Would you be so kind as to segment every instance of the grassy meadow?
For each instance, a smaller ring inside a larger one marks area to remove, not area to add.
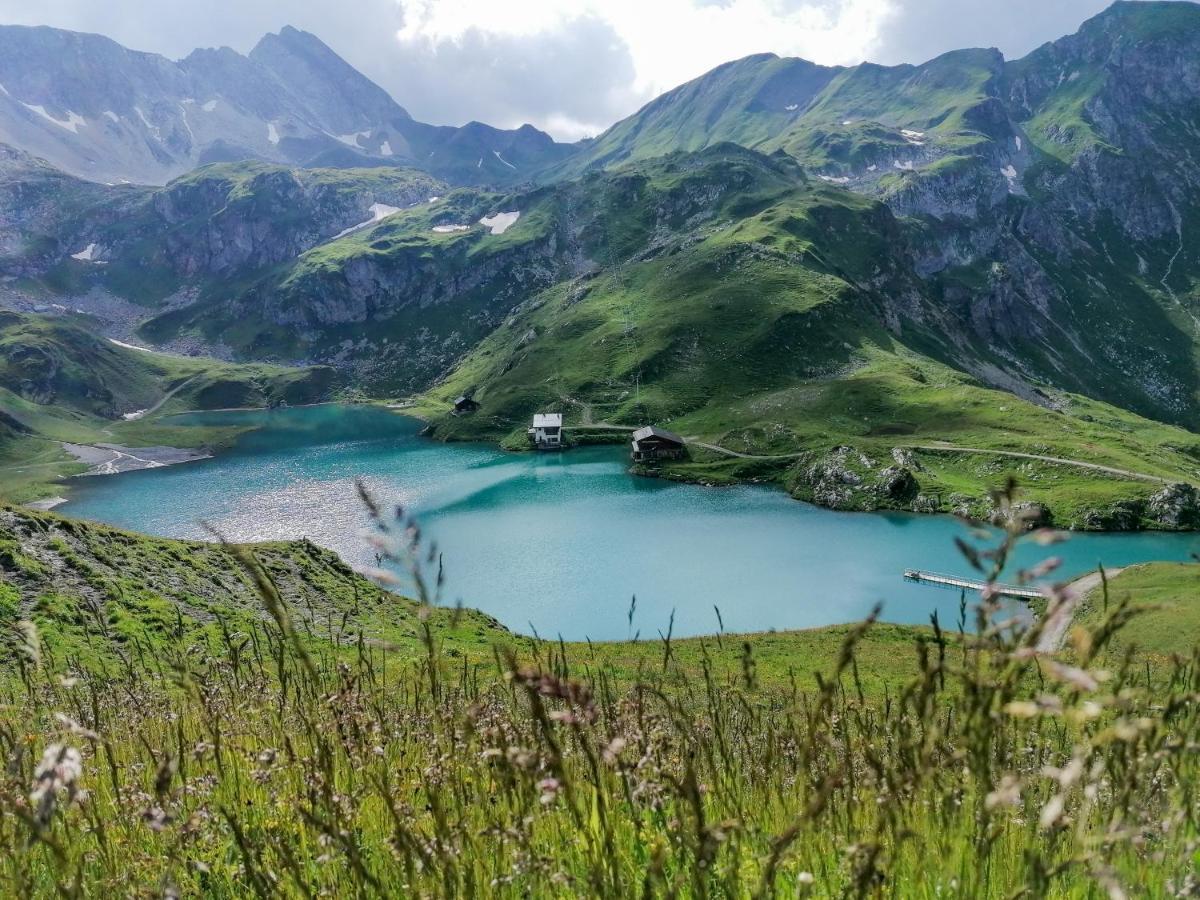
[[[372,535],[382,567],[373,584],[306,542],[242,547],[168,541],[16,509],[0,510],[4,677],[0,682],[0,882],[11,895],[249,896],[1106,897],[1183,895],[1195,889],[1200,670],[1195,641],[1172,644],[1149,669],[1119,636],[1139,618],[1120,577],[1080,621],[1061,654],[1036,649],[1066,607],[1057,594],[1030,630],[971,611],[966,622],[904,628],[873,623],[796,633],[606,644],[565,644],[518,637],[479,613],[438,607],[439,558],[404,511],[376,508]],[[976,549],[985,577],[998,573],[1021,525],[1001,543]],[[412,601],[388,593],[388,563],[408,568],[419,586]],[[1194,569],[1164,570],[1157,595],[1171,598],[1194,583]]]

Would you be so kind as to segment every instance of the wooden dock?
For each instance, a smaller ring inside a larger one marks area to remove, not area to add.
[[[903,574],[906,580],[974,591],[982,591],[989,586],[983,581],[913,569],[909,569]],[[992,591],[997,595],[1028,600],[1041,598],[1044,594],[1036,588],[999,584],[993,584]]]

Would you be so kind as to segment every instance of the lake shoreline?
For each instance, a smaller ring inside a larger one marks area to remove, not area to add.
[[[656,464],[630,463],[628,473],[641,477],[654,478],[707,487],[725,487],[739,485],[775,486],[795,500],[833,511],[877,513],[898,512],[937,516],[951,516],[968,522],[983,523],[990,521],[986,515],[964,515],[952,508],[944,508],[941,503],[929,508],[890,502],[866,492],[857,493],[855,505],[837,505],[825,502],[822,493],[812,490],[797,491],[784,482],[786,469],[801,458],[801,454],[785,457],[727,456],[711,452],[710,457],[697,462]],[[440,426],[445,421],[415,404],[388,404],[372,401],[373,405],[426,423],[423,436],[442,443],[485,443],[517,456],[537,452],[531,448],[512,446],[498,430],[460,435],[445,432]],[[1062,526],[1054,522],[1063,512],[1053,506],[1038,503],[1047,514],[1044,526],[1068,533],[1091,534],[1178,533],[1200,533],[1200,528],[1177,527],[1145,520],[1130,527],[1079,527],[1073,522]],[[624,445],[634,429],[631,425],[626,432],[590,432],[575,446]],[[709,453],[704,444],[689,440],[689,446],[699,446],[705,453]],[[688,464],[706,467],[707,471],[688,470]],[[761,470],[752,474],[739,471],[739,467]],[[573,448],[569,445],[560,452],[569,453]],[[577,427],[586,432],[587,425]],[[723,466],[732,471],[720,471]]]
[[[973,523],[987,522],[984,518],[964,516],[940,507],[925,509],[879,501],[848,507],[823,503],[820,496],[800,496],[783,482],[782,460],[726,459],[719,457],[700,463],[714,470],[724,463],[733,472],[695,472],[671,463],[665,465],[629,464],[626,471],[633,476],[717,488],[749,485],[774,487],[796,501],[839,512],[887,513],[894,512],[936,516],[949,516]],[[283,407],[238,407],[190,411],[173,415],[256,413],[337,406],[375,408],[424,423],[420,437],[435,443],[484,445],[519,457],[536,451],[509,446],[498,436],[459,436],[442,432],[436,419],[412,401],[388,401],[377,399],[358,402],[327,401]],[[102,471],[104,460],[82,475],[92,477],[201,460],[226,453],[230,446],[210,447],[199,445],[195,448],[160,447],[139,449],[182,455],[168,462],[159,459],[143,460],[139,465],[129,461],[128,467]],[[1083,528],[1053,524],[1055,510],[1051,506],[1049,527],[1068,533],[1091,534],[1180,533],[1200,533],[1199,529],[1175,528],[1169,526],[1122,528]],[[603,434],[589,434],[578,446],[620,446],[626,442],[625,434],[615,437]],[[739,464],[755,463],[768,469],[754,474],[739,473],[736,468]],[[96,444],[110,454],[116,451],[135,457],[139,454],[126,453],[140,448],[111,448]],[[247,432],[262,430],[262,424],[246,428]],[[68,478],[56,482],[69,490]],[[116,462],[119,456],[114,456],[107,462]],[[561,452],[570,453],[572,448],[568,447]]]

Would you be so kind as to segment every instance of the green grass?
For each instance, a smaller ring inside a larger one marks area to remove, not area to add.
[[[12,507],[0,507],[0,570],[19,597],[2,626],[9,629],[23,616],[36,624],[48,651],[47,665],[64,669],[82,665],[95,669],[120,667],[122,656],[132,653],[148,658],[169,635],[215,647],[225,630],[254,629],[266,613],[235,548],[228,551],[212,544],[149,537],[98,524]],[[417,604],[386,591],[352,571],[333,554],[306,541],[259,544],[246,548],[275,582],[306,640],[323,649],[330,636],[351,628],[375,646],[386,646],[394,662],[422,654]],[[672,656],[685,672],[699,676],[707,660],[727,677],[741,673],[749,645],[760,681],[774,691],[817,687],[814,673],[833,665],[852,625],[801,631],[673,640]],[[472,610],[438,609],[428,622],[451,653],[474,665],[492,662],[495,647],[516,651],[544,647],[540,641],[512,634],[491,618]],[[880,624],[860,646],[865,688],[872,696],[882,696],[887,684],[896,689],[915,672],[916,656],[908,651],[914,638],[929,629]],[[664,646],[659,638],[639,641],[568,644],[568,651],[625,679],[660,665]]]
[[[1129,567],[1110,579],[1106,598],[1102,588],[1095,589],[1082,601],[1076,617],[1077,623],[1085,627],[1094,627],[1110,612],[1122,604],[1128,604],[1133,617],[1112,640],[1113,659],[1132,648],[1159,665],[1165,665],[1171,656],[1190,656],[1200,637],[1200,565],[1193,563],[1154,563]]]

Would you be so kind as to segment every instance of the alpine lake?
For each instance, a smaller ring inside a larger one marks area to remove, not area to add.
[[[925,624],[936,610],[944,627],[957,627],[963,592],[904,580],[906,568],[969,576],[974,574],[953,539],[972,537],[966,525],[949,516],[835,512],[796,501],[777,489],[757,486],[707,487],[631,475],[625,447],[583,447],[560,453],[507,453],[490,445],[442,443],[421,437],[422,422],[379,407],[330,405],[269,411],[198,413],[174,418],[176,424],[250,427],[227,452],[197,462],[100,477],[75,478],[63,513],[162,536],[211,540],[209,526],[234,541],[269,541],[304,537],[336,551],[353,567],[375,566],[375,551],[365,538],[371,521],[354,485],[358,478],[388,511],[399,504],[419,520],[424,542],[436,544],[445,575],[440,603],[480,608],[517,632],[573,640],[658,636],[796,629],[861,620],[879,603],[882,620]],[[1095,569],[1155,560],[1187,560],[1200,549],[1200,534],[1146,532],[1119,534],[1075,534],[1053,547],[1022,543],[1008,574],[1055,554],[1064,560],[1055,577],[1070,578]],[[437,562],[426,565],[428,580],[436,580]],[[1021,614],[1023,603],[1013,599],[1011,612]]]

